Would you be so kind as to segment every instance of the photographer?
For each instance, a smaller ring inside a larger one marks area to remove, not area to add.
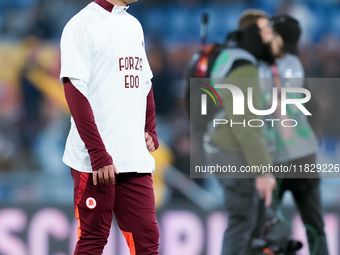
[[[228,227],[224,235],[222,253],[224,255],[245,255],[250,254],[252,237],[257,236],[260,217],[264,216],[262,203],[269,207],[272,201],[272,192],[276,184],[275,178],[270,174],[256,177],[252,174],[245,174],[240,179],[230,175],[222,176],[219,180],[225,191],[225,207],[229,214]],[[229,34],[227,44],[236,46],[225,49],[220,53],[212,69],[211,78],[251,78],[255,81],[258,77],[257,63],[259,59],[265,60],[269,59],[269,46],[273,34],[266,15],[263,11],[251,10],[244,12],[240,20],[240,29]],[[226,125],[220,125],[215,129],[210,129],[206,137],[205,146],[208,165],[216,164],[223,165],[230,164],[238,169],[242,166],[253,166],[268,165],[272,163],[265,137],[261,128],[244,127],[240,124],[232,127]],[[232,119],[240,123],[240,117],[232,114],[232,93],[228,90],[224,90],[220,92],[223,105],[223,110],[220,117],[224,119]],[[263,104],[259,84],[254,82],[250,84],[236,84],[242,90],[243,94],[247,94],[247,87],[252,86],[254,93],[253,103],[256,109],[263,109]],[[245,121],[260,117],[251,113],[249,109],[245,109],[245,114],[241,116]]]
[[[274,62],[261,62],[259,65],[259,74],[260,78],[274,78],[272,86],[277,87],[280,92],[282,86],[284,88],[289,80],[289,86],[300,87],[304,87],[304,71],[300,61],[297,56],[298,52],[297,46],[301,31],[297,20],[287,15],[279,15],[269,19],[274,31],[274,36],[271,45],[271,51]],[[304,173],[303,176],[284,175],[280,174],[278,180],[278,187],[276,192],[278,203],[280,203],[286,190],[290,190],[294,198],[297,207],[301,215],[302,220],[305,225],[309,225],[315,232],[307,231],[308,243],[311,254],[318,255],[327,255],[328,253],[322,210],[319,184],[320,180],[317,173]],[[268,130],[265,132],[268,143],[276,143],[276,149],[272,152],[273,164],[284,164],[297,166],[308,164],[315,164],[315,153],[317,152],[318,142],[316,137],[305,115],[299,112],[294,115],[294,119],[298,120],[298,126],[294,128],[276,128],[272,131],[275,134],[270,134]],[[261,89],[263,94],[268,93],[268,87],[262,85]],[[271,102],[264,102],[264,107],[270,107]],[[313,98],[309,103],[312,104],[318,104]],[[283,118],[274,113],[274,118]]]

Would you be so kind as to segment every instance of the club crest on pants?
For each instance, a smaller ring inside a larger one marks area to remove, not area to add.
[[[89,209],[93,209],[95,208],[97,204],[96,200],[92,197],[89,197],[88,199],[87,197],[86,204]]]

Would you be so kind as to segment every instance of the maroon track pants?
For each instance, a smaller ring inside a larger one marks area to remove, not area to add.
[[[108,185],[100,184],[93,186],[92,174],[81,172],[71,169],[72,177],[74,181],[74,194],[75,214],[79,222],[78,233],[78,241],[75,250],[74,255],[98,255],[102,254],[104,247],[107,242],[112,221],[114,214],[119,227],[124,235],[130,250],[130,255],[158,255],[158,246],[159,232],[156,220],[155,209],[155,202],[153,188],[153,182],[151,174],[127,173],[122,173],[116,176],[116,181],[115,185]]]

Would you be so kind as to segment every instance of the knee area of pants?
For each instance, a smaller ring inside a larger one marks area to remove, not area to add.
[[[110,232],[110,230],[104,229],[82,229],[80,239],[86,240],[88,242],[106,242],[109,236]]]
[[[107,239],[103,238],[91,237],[93,238],[85,238],[81,237],[78,242],[76,248],[76,250],[77,252],[73,254],[79,254],[84,255],[89,254],[102,254],[102,252],[104,248],[107,243]],[[91,248],[89,251],[89,247],[91,247]]]
[[[141,229],[139,233],[143,235],[145,235],[149,237],[147,238],[154,240],[155,242],[158,241],[160,235],[159,233],[159,229],[157,223],[154,223],[150,224],[145,224],[141,225]]]

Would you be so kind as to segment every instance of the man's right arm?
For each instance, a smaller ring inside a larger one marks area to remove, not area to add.
[[[266,139],[262,131],[261,127],[252,127],[248,126],[248,121],[252,119],[262,119],[262,117],[251,113],[247,106],[243,109],[245,109],[244,115],[233,115],[233,100],[231,92],[228,90],[223,90],[225,101],[223,104],[226,111],[226,116],[234,121],[233,122],[241,123],[245,122],[245,125],[241,124],[234,124],[231,130],[238,144],[239,144],[249,166],[258,166],[271,164],[271,158],[267,146]],[[255,66],[251,65],[244,65],[244,66],[237,68],[228,75],[227,79],[240,78],[253,78],[246,82],[242,81],[238,83],[238,79],[232,80],[239,89],[241,89],[244,95],[248,94],[247,90],[248,86],[253,88],[253,104],[256,109],[262,109],[262,102],[261,93],[257,81],[257,70]]]
[[[225,110],[226,110],[227,116],[232,116],[233,122],[239,122],[237,123],[245,122],[245,126],[238,124],[231,128],[233,135],[240,146],[243,154],[244,155],[249,166],[253,166],[268,165],[272,163],[270,154],[267,147],[266,139],[260,127],[248,127],[248,121],[252,119],[262,119],[261,117],[251,113],[247,106],[245,109],[245,115],[233,115],[232,111],[233,107],[232,105],[233,101],[230,92],[226,92]],[[249,80],[251,82],[241,82],[238,86],[242,91],[244,95],[248,94],[247,90],[248,86],[253,88],[253,104],[256,109],[262,109],[262,98],[257,79],[258,75],[258,71],[256,67],[252,65],[245,65],[232,71],[227,78],[254,78]],[[272,192],[276,185],[276,180],[272,174],[259,175],[259,172],[256,181],[256,189],[258,190],[260,198],[264,199],[267,207],[272,203]]]
[[[63,78],[65,94],[66,99],[70,109],[71,113],[76,125],[78,132],[88,151],[90,157],[92,169],[96,170],[103,167],[108,165],[112,165],[113,161],[111,156],[107,152],[104,144],[97,128],[91,106],[87,98],[74,86],[69,78]]]
[[[78,132],[88,151],[90,158],[92,168],[94,172],[94,182],[96,185],[97,173],[101,183],[105,182],[107,184],[114,182],[114,176],[113,172],[117,172],[113,164],[112,158],[107,152],[104,144],[97,127],[91,106],[86,96],[75,87],[84,87],[85,82],[80,80],[72,79],[73,84],[69,78],[63,78],[65,96],[77,128]]]

